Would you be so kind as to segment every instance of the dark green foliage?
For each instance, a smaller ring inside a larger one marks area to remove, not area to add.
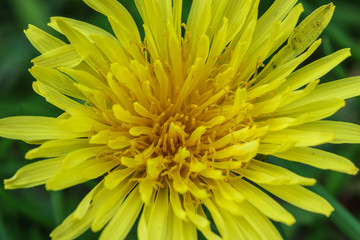
[[[27,70],[31,65],[30,60],[38,54],[28,41],[23,33],[28,24],[33,24],[55,35],[61,37],[57,33],[45,25],[51,16],[65,16],[89,22],[111,31],[110,27],[105,18],[91,10],[80,0],[0,0],[0,117],[20,115],[35,115],[56,116],[62,113],[33,92],[31,86],[33,79]],[[271,157],[269,161],[279,162],[299,174],[317,178],[323,187],[316,186],[311,189],[328,199],[332,203],[336,210],[330,219],[314,214],[303,211],[289,205],[285,205],[296,217],[297,223],[290,227],[277,223],[278,230],[289,240],[312,239],[316,240],[339,239],[360,239],[359,225],[360,213],[360,176],[349,176],[328,171],[321,171],[304,165],[287,163]],[[22,239],[33,240],[49,239],[48,235],[68,214],[72,212],[85,194],[89,191],[91,183],[58,192],[48,192],[42,187],[20,190],[5,190],[1,181],[0,192],[0,240],[18,240]],[[353,56],[324,77],[322,82],[360,74],[360,1],[350,0],[332,0],[337,7],[333,20],[322,35],[323,41],[322,47],[310,59],[314,60],[342,48],[351,47]],[[20,141],[14,141],[0,138],[0,181],[10,177],[21,167],[28,163],[24,158],[24,153],[32,147]],[[338,112],[333,118],[337,120],[344,120],[360,124],[360,97],[347,101],[347,107]],[[359,145],[327,145],[322,148],[352,159],[359,167],[360,151]],[[305,10],[303,17],[327,1],[302,0]],[[134,16],[139,27],[142,23],[139,17],[133,1],[121,0]],[[80,239],[97,239],[98,235],[88,231]],[[262,0],[260,13],[264,11],[272,2],[268,0]],[[185,11],[183,15],[185,21],[191,0],[184,0]],[[136,239],[136,229],[132,229],[127,239]],[[202,235],[198,239],[205,239]]]

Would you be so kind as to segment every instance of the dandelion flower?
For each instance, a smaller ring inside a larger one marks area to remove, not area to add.
[[[325,120],[345,105],[345,99],[360,95],[360,77],[354,77],[320,84],[319,79],[351,54],[349,49],[343,49],[300,68],[298,68],[321,44],[319,36],[331,19],[334,9],[333,4],[322,6],[299,24],[298,19],[304,8],[294,0],[276,0],[263,16],[258,16],[259,0],[227,1],[194,0],[186,24],[181,22],[182,0],[134,0],[144,22],[145,38],[141,38],[134,20],[121,4],[115,0],[83,0],[86,4],[107,17],[113,29],[113,35],[95,26],[69,18],[53,17],[48,25],[66,36],[68,44],[31,25],[24,33],[41,55],[32,60],[34,66],[29,70],[36,80],[33,85],[34,90],[52,104],[65,112],[58,117],[23,116],[0,119],[0,136],[41,145],[25,154],[27,159],[40,159],[21,168],[12,178],[5,180],[6,189],[26,188],[45,184],[47,190],[61,190],[96,178],[99,182],[84,198],[75,210],[49,235],[54,239],[74,239],[90,228],[95,232],[102,230],[100,239],[124,239],[138,218],[138,239],[197,239],[197,229],[208,239],[282,239],[271,220],[291,225],[296,221],[292,215],[273,199],[272,195],[305,210],[329,216],[334,209],[327,201],[304,187],[315,184],[315,179],[303,177],[275,164],[262,160],[264,156],[273,156],[290,161],[355,175],[358,171],[352,162],[343,157],[312,147],[326,143],[360,143],[360,126],[349,123]],[[218,232],[214,232],[210,227],[211,220],[215,223]]]

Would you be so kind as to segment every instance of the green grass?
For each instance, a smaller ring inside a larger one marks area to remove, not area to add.
[[[29,22],[54,34],[57,34],[45,25],[51,16],[66,16],[86,21],[110,30],[106,18],[94,12],[79,0],[1,0],[0,5],[0,49],[1,53],[0,58],[0,117],[19,115],[36,115],[55,116],[60,115],[60,111],[46,102],[32,91],[31,84],[33,80],[27,69],[31,67],[30,60],[38,54],[24,36],[23,31]],[[285,239],[296,240],[360,239],[360,204],[360,177],[324,171],[297,164],[284,163],[290,169],[300,174],[317,178],[320,183],[310,189],[324,196],[335,207],[335,211],[329,219],[321,216],[303,211],[289,205],[284,205],[297,217],[297,223],[290,227],[280,224],[276,225]],[[72,212],[89,189],[89,185],[79,186],[59,192],[48,192],[42,187],[27,189],[5,191],[1,183],[0,190],[0,240],[36,240],[49,239],[48,235],[68,214]],[[322,35],[323,45],[311,58],[316,59],[342,48],[351,47],[353,56],[322,78],[323,82],[360,74],[360,1],[350,0],[332,0],[337,7],[332,21]],[[31,147],[22,142],[0,138],[0,180],[11,177],[17,169],[27,164],[23,154]],[[344,120],[360,124],[360,97],[347,101],[347,107],[338,112],[333,118],[339,120]],[[354,160],[356,165],[360,165],[359,161],[360,151],[359,145],[342,145],[330,146],[326,145],[322,148]],[[303,3],[305,10],[304,17],[321,5],[328,3],[324,1],[303,0],[298,2]],[[141,21],[136,12],[134,2],[121,0],[136,18],[137,25],[141,26]],[[81,239],[97,239],[98,235],[88,231]],[[261,0],[262,13],[272,1]],[[136,239],[136,230],[134,228],[127,239]],[[190,7],[190,1],[185,1],[185,6]]]

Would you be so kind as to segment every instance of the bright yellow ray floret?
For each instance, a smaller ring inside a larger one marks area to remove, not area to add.
[[[354,77],[321,84],[319,79],[351,54],[349,49],[343,49],[297,69],[321,44],[320,35],[331,19],[334,9],[333,3],[322,6],[297,25],[303,7],[294,0],[276,0],[263,16],[258,16],[259,0],[194,0],[186,24],[181,22],[182,0],[134,0],[142,18],[145,35],[143,40],[132,17],[117,0],[84,0],[85,3],[108,18],[115,36],[95,26],[69,18],[53,17],[48,25],[68,38],[66,43],[31,25],[24,33],[41,55],[31,61],[35,64],[29,71],[36,80],[33,85],[34,91],[65,112],[57,118],[23,116],[0,119],[0,136],[39,145],[26,154],[25,159],[43,158],[20,169],[12,178],[5,180],[5,188],[10,189],[45,185],[48,190],[61,190],[96,178],[100,182],[88,193],[78,206],[50,236],[54,239],[74,239],[90,228],[95,232],[103,229],[100,239],[124,239],[138,218],[138,239],[197,239],[197,229],[208,239],[282,239],[270,219],[290,225],[295,222],[294,217],[271,197],[270,193],[300,208],[329,216],[334,209],[327,201],[304,187],[315,184],[315,179],[302,177],[284,168],[263,160],[265,155],[350,174],[356,174],[359,170],[349,159],[312,147],[326,143],[360,143],[360,125],[324,120],[346,105],[344,100],[360,94],[360,77]],[[210,215],[217,228],[217,234],[210,229]]]

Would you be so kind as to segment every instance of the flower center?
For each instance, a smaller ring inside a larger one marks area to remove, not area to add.
[[[180,147],[186,147],[186,140],[189,136],[188,132],[192,131],[191,119],[183,114],[178,113],[171,117],[166,117],[166,114],[161,115],[168,120],[162,120],[162,119],[154,124],[153,131],[157,137],[156,149],[155,151],[158,155],[169,156],[174,155]]]

